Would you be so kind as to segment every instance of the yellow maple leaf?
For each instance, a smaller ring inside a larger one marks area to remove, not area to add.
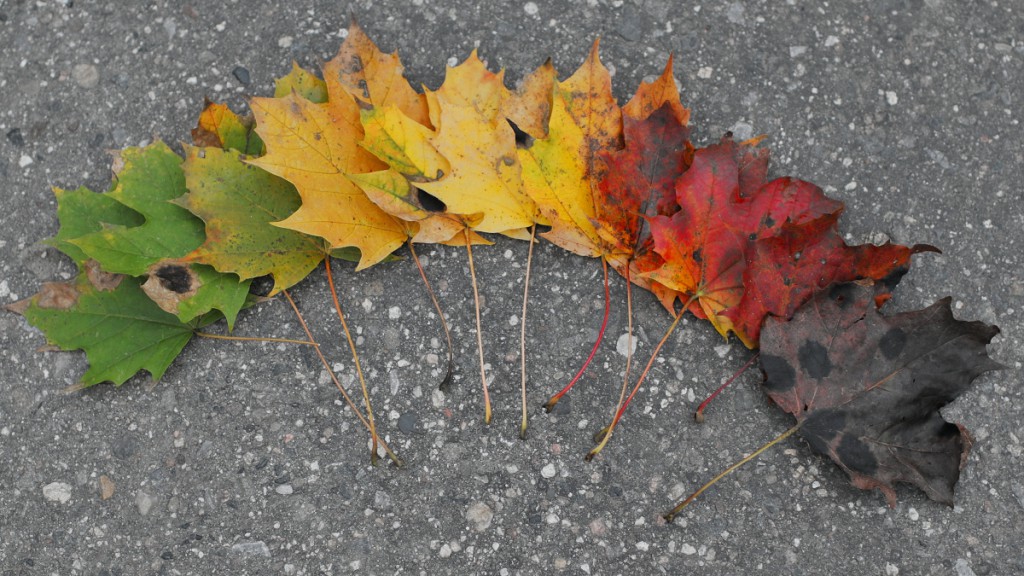
[[[407,235],[401,223],[374,204],[347,176],[386,168],[382,162],[357,144],[364,134],[359,118],[359,106],[350,94],[328,85],[328,102],[321,104],[313,103],[292,93],[283,98],[253,98],[251,106],[257,121],[257,131],[266,144],[268,154],[249,162],[291,182],[302,196],[302,207],[277,225],[324,238],[335,248],[352,246],[361,250],[357,271],[379,262],[404,243]]]
[[[386,212],[406,223],[406,233],[415,243],[465,244],[464,228],[477,225],[482,219],[482,214],[465,215],[449,214],[437,206],[425,206],[423,202],[437,199],[424,198],[418,184],[443,177],[451,170],[447,159],[436,150],[431,142],[433,131],[407,116],[396,107],[391,105],[362,111],[361,119],[365,134],[361,145],[389,166],[388,170],[349,176],[371,200]],[[471,239],[475,244],[491,244],[487,240],[472,232]]]
[[[547,137],[536,140],[530,148],[519,150],[524,189],[535,202],[541,214],[553,228],[543,236],[554,243],[577,254],[593,257],[600,256],[610,257],[615,251],[597,231],[594,222],[599,219],[601,210],[597,187],[606,170],[602,152],[618,149],[622,144],[622,120],[621,111],[612,93],[610,75],[598,57],[598,42],[595,42],[586,61],[569,79],[554,84]]]
[[[447,159],[451,169],[444,177],[437,180],[417,183],[417,187],[442,201],[450,213],[465,215],[482,214],[483,218],[475,227],[475,231],[501,233],[521,237],[521,231],[535,222],[536,206],[522,188],[521,168],[516,151],[515,133],[506,119],[505,108],[510,93],[504,85],[504,72],[490,72],[474,51],[463,63],[447,70],[445,82],[437,91],[427,93],[431,122],[438,129],[431,139],[432,146]]]

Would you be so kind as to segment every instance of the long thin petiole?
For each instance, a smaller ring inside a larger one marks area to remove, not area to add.
[[[325,270],[335,309],[341,324],[351,352],[364,399],[370,431],[372,436],[371,457],[371,464],[377,464],[377,436],[371,403],[356,347],[342,310],[335,286],[329,256],[324,259],[325,265]]]
[[[474,297],[476,318],[476,331],[481,378],[485,411],[484,420],[484,424],[490,424],[492,415],[491,404],[488,389],[485,366],[482,333],[482,328],[480,304],[480,300],[474,263],[470,233],[470,229],[467,227],[464,232]]]
[[[521,368],[521,402],[522,410],[520,436],[521,439],[525,440],[527,435],[528,415],[527,404],[527,381],[526,358],[526,327],[527,309],[529,290],[530,276],[537,224],[535,222],[531,228],[531,236],[529,241],[528,256],[527,260],[524,284],[524,291],[521,323],[521,344],[520,348]]]
[[[439,302],[433,289],[426,275],[420,260],[414,248],[414,244],[411,237],[410,237],[407,243],[412,258],[415,263],[423,281],[429,296],[438,314],[447,342],[447,372],[438,387],[440,389],[445,389],[450,383],[453,377],[454,361],[454,356],[452,340],[450,330]]]
[[[662,348],[678,325],[686,311],[695,300],[697,296],[692,296],[683,306],[653,351],[649,360],[632,391],[618,410],[610,424],[595,435],[595,440],[599,443],[587,455],[587,460],[592,458],[606,446],[613,432],[629,404],[640,388],[651,369]]]
[[[742,466],[755,458],[768,449],[787,438],[801,428],[802,422],[795,425],[764,445],[748,456],[731,466],[711,480],[681,502],[668,513],[663,516],[666,522],[672,522],[677,515],[688,505],[696,499],[699,495],[723,478]]]
[[[759,352],[753,355],[747,362],[700,404],[694,415],[696,423],[704,423],[704,411],[713,399],[717,396],[738,377],[746,371],[754,362],[759,356]]]
[[[626,272],[627,306],[628,327],[627,338],[627,357],[625,373],[619,397],[614,414],[616,415],[620,414],[624,403],[626,391],[628,387],[631,365],[633,344],[632,335],[633,327],[631,285],[631,280],[629,276],[629,269],[627,265]],[[585,457],[585,461],[590,461],[600,450],[610,437],[610,430],[606,428],[600,432],[600,438],[595,439],[599,444],[598,450],[591,450]]]
[[[200,337],[212,339],[240,341],[251,341],[277,343],[287,343],[307,345],[318,346],[315,342],[291,339],[263,337],[250,337],[214,334],[200,331],[194,331],[193,334]]]
[[[608,265],[607,260],[602,258],[604,276],[605,304],[604,315],[599,333],[591,351],[584,363],[570,382],[562,390],[551,397],[543,406],[546,411],[550,412],[562,397],[570,391],[573,387],[581,378],[589,366],[596,354],[603,339],[608,323],[610,311],[610,291]]]
[[[334,384],[357,417],[367,430],[372,430],[369,423],[355,404],[343,387],[320,349],[319,345],[313,347],[321,362],[331,378]],[[309,328],[297,306],[286,289],[281,291],[288,300],[309,340],[315,342],[315,340]],[[398,466],[402,466],[402,462],[386,443],[383,439],[377,438],[374,430],[371,435],[384,449],[389,458]]]

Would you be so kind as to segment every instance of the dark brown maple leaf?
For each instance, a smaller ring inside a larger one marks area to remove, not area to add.
[[[1000,330],[992,324],[955,320],[946,297],[925,309],[888,316],[880,315],[874,301],[880,286],[851,283],[835,286],[804,304],[789,321],[771,317],[764,324],[761,336],[761,365],[765,375],[764,390],[783,409],[796,417],[801,433],[815,451],[828,456],[847,472],[856,488],[881,490],[890,506],[896,506],[895,482],[906,482],[918,486],[932,499],[952,506],[954,488],[972,442],[964,426],[944,421],[938,410],[964,392],[978,375],[1002,366],[987,356],[986,346]]]

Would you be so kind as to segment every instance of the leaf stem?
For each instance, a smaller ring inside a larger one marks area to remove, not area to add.
[[[799,430],[803,422],[801,421],[738,462],[734,464],[705,484],[681,502],[668,513],[663,516],[666,522],[671,523],[680,512],[706,490],[723,478],[755,458],[768,449],[787,438]]]
[[[598,454],[607,445],[612,433],[617,426],[629,404],[638,391],[652,367],[662,348],[676,328],[689,307],[697,299],[694,294],[683,306],[653,351],[649,360],[630,394],[618,409],[611,423],[595,435],[595,440],[599,443],[585,456],[588,461]]]
[[[372,438],[371,453],[371,463],[376,466],[377,460],[377,447],[378,439],[372,407],[356,347],[341,307],[334,282],[330,262],[331,258],[329,254],[324,260],[325,264],[325,270],[335,309],[341,324],[352,355],[367,412],[367,417]]]
[[[526,327],[527,311],[530,277],[537,226],[535,222],[531,227],[531,235],[529,241],[528,255],[525,275],[522,314],[520,323],[521,327],[520,353],[521,365],[521,404],[522,408],[520,438],[525,441],[527,434],[528,417],[527,400],[527,380],[526,357]]]
[[[240,341],[255,341],[277,343],[289,343],[306,345],[319,346],[316,342],[282,338],[260,337],[250,337],[227,335],[222,335],[204,332],[196,330],[193,334],[200,337],[212,339]]]
[[[482,333],[482,329],[480,300],[472,250],[472,241],[468,225],[463,231],[465,238],[470,271],[474,296],[476,323],[476,332],[484,405],[484,424],[490,424],[492,415],[491,404],[488,389],[485,366]]]
[[[605,301],[604,315],[599,333],[591,351],[589,355],[579,370],[569,383],[562,390],[551,397],[543,406],[546,411],[550,412],[562,397],[570,391],[573,387],[581,378],[589,366],[596,354],[603,339],[608,323],[610,311],[610,291],[608,265],[607,260],[602,258],[604,277]]]
[[[447,372],[438,387],[440,389],[446,389],[451,382],[453,376],[454,362],[454,354],[451,333],[444,314],[436,295],[426,275],[421,262],[415,250],[411,236],[407,242],[410,253],[415,263],[426,288],[428,294],[438,314],[447,342]]]
[[[614,413],[616,416],[620,414],[624,403],[626,391],[628,387],[632,357],[633,341],[633,337],[632,333],[633,329],[632,304],[630,270],[627,265],[626,270],[627,310],[628,325],[627,340],[627,356],[625,372],[619,398]],[[585,456],[585,460],[589,461],[606,445],[610,438],[611,427],[601,430],[595,437],[595,441],[599,443],[599,446],[592,450]]]
[[[721,392],[750,367],[759,356],[759,352],[757,352],[738,370],[701,403],[695,413],[694,418],[697,423],[704,423],[704,410],[716,396],[718,396]]]
[[[371,430],[369,423],[357,407],[349,395],[344,389],[322,352],[319,345],[313,347],[321,362],[327,371],[336,387],[342,395],[348,405],[352,410],[363,425],[367,430]],[[282,292],[288,300],[308,338],[314,342],[316,342],[305,320],[294,301],[287,290],[282,290]],[[403,463],[391,449],[384,440],[377,437],[375,431],[371,431],[371,435],[384,449],[388,456],[397,466],[401,467]]]

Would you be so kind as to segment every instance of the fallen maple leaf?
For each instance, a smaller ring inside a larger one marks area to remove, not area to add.
[[[1003,367],[987,356],[986,346],[999,331],[995,325],[955,320],[947,297],[925,309],[888,316],[880,315],[875,304],[878,287],[844,283],[820,294],[798,309],[791,320],[768,318],[761,334],[761,365],[765,374],[764,389],[780,408],[796,417],[800,433],[815,451],[828,456],[848,473],[854,486],[865,490],[879,488],[890,506],[897,504],[893,483],[906,482],[918,486],[932,499],[953,506],[953,491],[972,442],[964,426],[945,421],[938,410],[964,392],[978,375]]]
[[[568,80],[554,83],[548,132],[546,138],[536,139],[529,148],[519,150],[524,189],[537,205],[538,210],[551,229],[542,236],[557,245],[576,254],[591,257],[603,256],[614,251],[597,232],[595,222],[600,220],[603,207],[600,203],[598,187],[607,170],[604,154],[622,148],[622,122],[621,111],[612,94],[610,74],[598,57],[599,42],[595,42],[585,63]]]
[[[438,131],[431,137],[431,144],[448,162],[451,169],[442,177],[420,183],[416,186],[443,202],[447,212],[467,216],[479,214],[483,217],[473,228],[479,232],[503,233],[522,238],[522,230],[535,223],[536,207],[524,190],[514,131],[507,121],[504,106],[510,96],[503,83],[504,73],[491,73],[474,51],[464,62],[447,70],[445,81],[439,89],[428,94],[431,118]]]
[[[201,244],[204,236],[202,222],[183,208],[172,203],[186,192],[180,158],[161,141],[144,148],[129,148],[121,152],[119,159],[120,168],[116,185],[104,195],[81,190],[74,194],[58,193],[58,203],[69,202],[69,207],[57,210],[61,220],[61,229],[53,244],[80,263],[82,255],[96,262],[105,273],[150,277],[142,287],[164,310],[177,315],[183,323],[216,309],[222,312],[231,328],[246,299],[249,283],[232,274],[221,274],[210,267],[182,262],[180,258]],[[134,226],[137,218],[128,212],[139,214],[143,222]]]
[[[283,98],[294,92],[305,99],[318,104],[324,103],[328,101],[327,84],[313,73],[304,69],[293,61],[291,71],[286,75],[275,80],[274,98]]]
[[[66,350],[81,349],[85,351],[90,367],[80,380],[83,387],[107,381],[119,386],[140,370],[147,370],[157,381],[193,335],[193,330],[217,320],[221,315],[213,314],[198,318],[191,323],[183,323],[177,317],[162,310],[142,291],[139,278],[126,278],[113,290],[99,290],[82,276],[69,283],[48,285],[32,299],[24,314],[29,323],[44,331],[48,341]]]
[[[401,224],[379,208],[348,178],[349,174],[376,171],[386,166],[358,145],[363,133],[359,120],[359,108],[352,96],[343,91],[329,91],[329,100],[322,104],[313,103],[293,93],[283,98],[254,98],[251,105],[257,120],[257,131],[267,145],[267,154],[248,162],[293,183],[302,198],[302,205],[297,211],[277,225],[326,239],[332,248],[357,247],[361,255],[357,270],[363,269],[381,261],[402,244],[408,236]]]
[[[270,274],[275,278],[272,295],[299,282],[315,269],[327,251],[323,240],[285,228],[271,225],[295,211],[301,203],[298,194],[290,183],[245,162],[237,153],[214,148],[186,147],[183,169],[189,192],[177,202],[205,222],[206,241],[187,256],[189,260],[213,266],[219,271],[237,274],[242,280]]]
[[[689,168],[693,155],[693,147],[689,140],[690,132],[688,126],[689,110],[682,106],[673,76],[673,62],[670,58],[661,76],[654,82],[642,84],[635,95],[622,109],[625,148],[603,153],[608,168],[605,176],[598,184],[598,197],[602,210],[596,221],[598,234],[609,248],[608,262],[624,277],[628,277],[632,282],[661,296],[669,289],[653,282],[646,274],[662,265],[662,259],[653,249],[653,240],[647,220],[659,215],[668,216],[678,210],[675,195],[675,181]]]
[[[348,29],[347,36],[337,55],[323,66],[324,80],[329,93],[337,93],[343,90],[348,92],[363,106],[374,108],[393,106],[411,119],[425,126],[430,125],[425,95],[414,90],[404,76],[404,68],[396,53],[386,54],[378,48],[353,19]]]
[[[251,116],[244,118],[240,117],[225,105],[207,100],[198,120],[197,125],[191,132],[193,143],[198,146],[228,149],[233,149],[248,155],[257,156],[264,152],[264,143],[254,131],[254,121]]]

